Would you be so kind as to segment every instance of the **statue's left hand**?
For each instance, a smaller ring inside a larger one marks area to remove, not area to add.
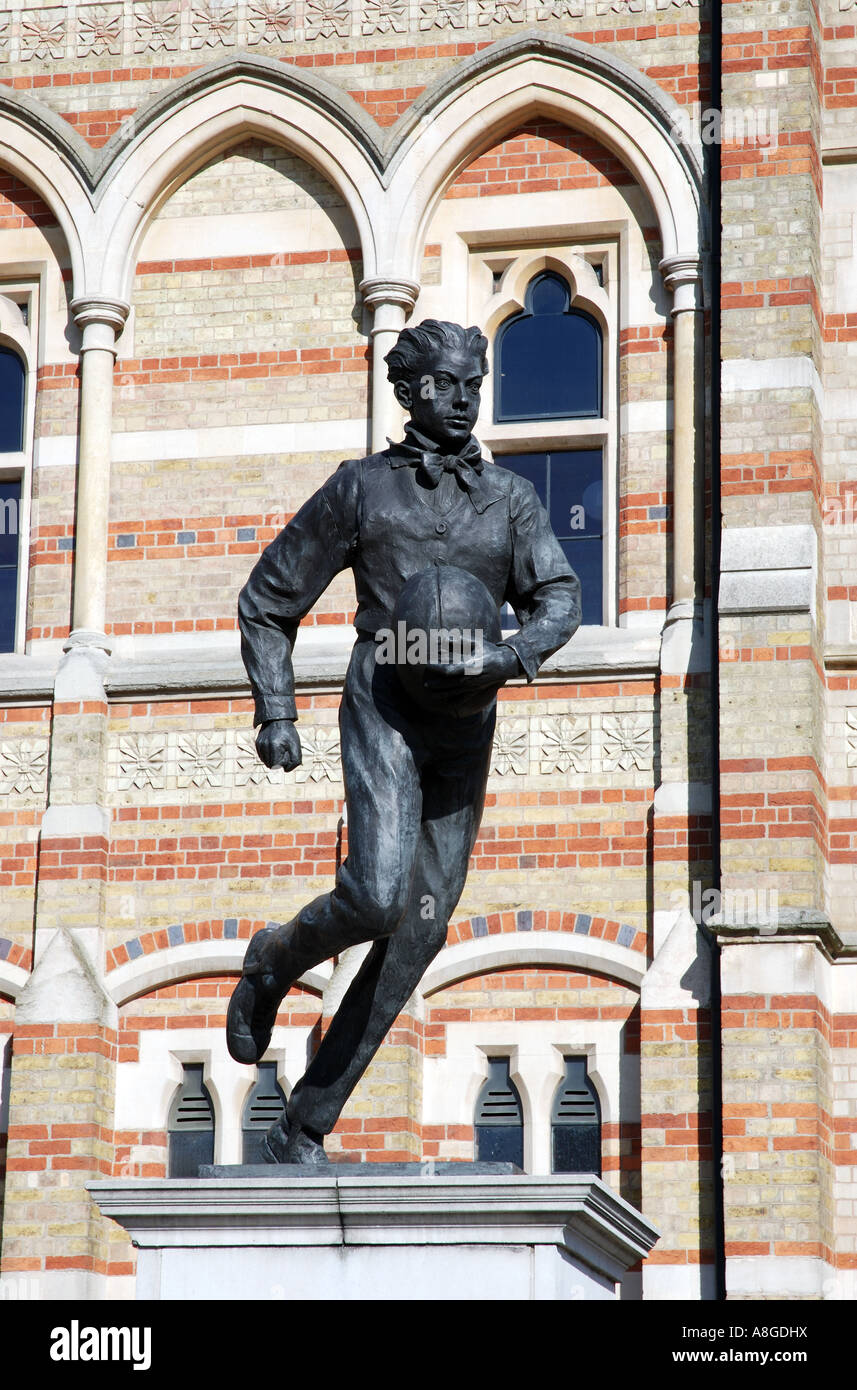
[[[511,647],[500,644],[485,643],[482,653],[471,657],[467,661],[432,666],[425,682],[427,688],[451,695],[490,688],[498,688],[511,678],[519,674],[521,670],[517,655]]]

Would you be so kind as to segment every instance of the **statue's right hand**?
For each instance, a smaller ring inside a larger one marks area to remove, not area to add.
[[[261,760],[268,768],[281,767],[289,772],[301,764],[302,756],[300,739],[293,721],[285,719],[275,719],[263,723],[256,740],[256,749]]]

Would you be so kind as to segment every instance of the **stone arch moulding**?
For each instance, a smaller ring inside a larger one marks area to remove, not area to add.
[[[537,965],[579,969],[602,975],[639,990],[646,971],[646,959],[641,953],[600,938],[589,938],[575,932],[553,932],[511,933],[466,940],[446,947],[429,967],[421,982],[420,991],[424,999],[451,984],[470,976],[505,969],[516,969]]]
[[[58,115],[42,103],[26,94],[8,89],[0,91],[0,167],[11,173],[40,197],[56,218],[68,248],[74,286],[83,285],[85,275],[86,247],[93,234],[94,218],[93,200],[87,176],[89,148],[83,138]]]
[[[92,283],[86,288],[127,301],[130,297],[137,252],[149,223],[169,196],[208,161],[245,138],[259,137],[290,151],[316,168],[343,198],[354,221],[362,249],[365,274],[376,273],[376,228],[382,221],[381,153],[369,127],[371,123],[353,98],[320,79],[266,59],[243,57],[214,64],[173,85],[139,112],[121,145],[117,134],[106,148],[110,156],[99,177],[98,195],[99,255],[87,264]]]
[[[0,960],[0,998],[4,997],[15,1003],[19,994],[26,984],[29,977],[29,971],[19,966],[13,965],[4,960]]]
[[[219,60],[169,86],[130,116],[102,150],[94,150],[53,111],[24,92],[0,92],[0,162],[36,191],[56,215],[67,242],[72,263],[74,296],[97,294],[128,301],[137,246],[162,201],[206,161],[249,135],[268,138],[312,163],[342,195],[354,219],[362,247],[365,277],[405,274],[418,280],[425,231],[439,200],[458,171],[490,143],[533,115],[548,116],[587,132],[618,155],[651,198],[659,223],[664,256],[698,253],[704,243],[700,168],[694,151],[681,138],[671,117],[678,107],[650,80],[620,59],[576,40],[528,32],[493,44],[440,76],[389,131],[380,131],[352,97],[318,75],[247,53]]]
[[[247,944],[246,939],[212,939],[167,948],[140,956],[106,973],[104,981],[105,990],[118,1006],[161,987],[180,983],[206,976],[234,973],[240,975]],[[306,971],[300,982],[321,995],[331,974],[329,966]]]
[[[499,42],[462,63],[427,89],[392,131],[395,142],[390,151],[386,238],[379,252],[382,272],[393,270],[417,276],[429,222],[448,185],[466,164],[522,122],[539,115],[584,131],[617,155],[650,198],[659,224],[664,256],[701,252],[705,242],[701,171],[695,152],[681,138],[672,119],[677,105],[650,80],[620,59],[581,42],[528,32]]]

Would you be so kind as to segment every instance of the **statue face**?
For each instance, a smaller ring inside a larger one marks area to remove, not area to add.
[[[416,428],[450,452],[457,452],[464,444],[471,433],[479,412],[481,384],[483,380],[481,356],[466,352],[446,349],[424,359],[419,372],[408,382],[396,383],[395,393],[400,403],[407,409]]]

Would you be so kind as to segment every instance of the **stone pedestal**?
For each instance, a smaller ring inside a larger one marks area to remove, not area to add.
[[[608,1300],[616,1297],[618,1281],[629,1267],[648,1254],[658,1234],[638,1212],[594,1177],[462,1174],[413,1172],[373,1173],[374,1165],[350,1165],[347,1174],[334,1167],[318,1175],[275,1170],[259,1176],[93,1182],[88,1189],[103,1214],[122,1225],[138,1249],[137,1292],[138,1299],[323,1300]]]

